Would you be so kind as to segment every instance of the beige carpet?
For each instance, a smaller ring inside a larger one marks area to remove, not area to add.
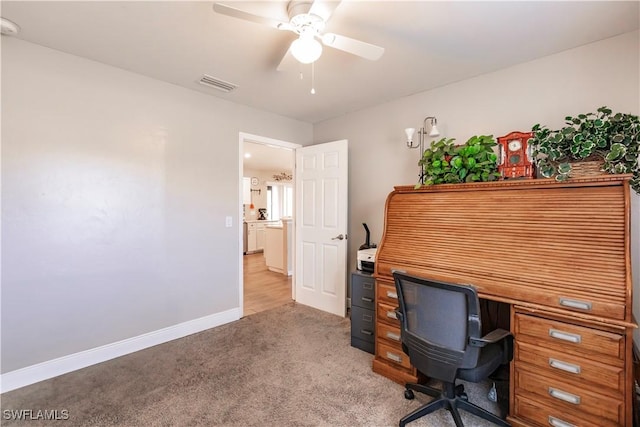
[[[2,395],[2,426],[279,426],[396,426],[400,418],[431,398],[419,394],[413,402],[403,399],[403,387],[372,372],[371,364],[373,356],[350,346],[350,321],[311,308],[292,304],[246,317],[238,321],[10,392]],[[6,419],[6,410],[26,410],[42,410],[68,410],[68,421],[12,421]],[[411,424],[411,426],[455,426],[448,412],[441,410]],[[494,411],[498,411],[486,398],[488,384],[466,386],[470,401]],[[491,424],[463,412],[466,426],[487,426]]]

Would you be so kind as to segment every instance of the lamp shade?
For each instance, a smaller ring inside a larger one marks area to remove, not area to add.
[[[415,128],[406,128],[405,131],[407,138],[407,142],[411,142],[414,134],[415,132]]]
[[[437,128],[436,124],[433,124],[433,125],[429,134],[430,137],[435,137],[440,135],[440,133]]]
[[[293,41],[290,47],[290,51],[296,60],[304,64],[308,64],[316,61],[320,56],[322,52],[322,45],[311,35],[301,34],[299,38]]]

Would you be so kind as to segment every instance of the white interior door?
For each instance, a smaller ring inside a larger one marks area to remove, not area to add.
[[[296,149],[296,262],[296,272],[294,278],[297,302],[344,317],[346,313],[347,253],[347,206],[348,184],[348,140],[340,140]]]

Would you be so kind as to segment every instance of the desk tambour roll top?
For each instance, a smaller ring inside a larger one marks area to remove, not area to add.
[[[630,300],[628,187],[623,180],[612,180],[565,184],[551,183],[546,180],[513,181],[476,185],[440,186],[417,190],[399,186],[387,199],[385,231],[376,261],[376,275],[390,277],[393,268],[442,280],[473,284],[480,293],[529,302],[627,322],[632,321]]]
[[[550,180],[516,180],[488,183],[432,186],[416,190],[412,187],[397,187],[387,198],[384,235],[377,252],[374,277],[377,281],[377,317],[383,324],[386,320],[380,309],[392,304],[381,293],[393,285],[392,270],[397,269],[413,274],[455,283],[466,283],[476,286],[481,297],[512,304],[512,332],[517,333],[513,325],[522,313],[543,311],[556,320],[565,318],[588,327],[595,325],[620,334],[622,344],[620,362],[629,376],[623,380],[631,385],[631,329],[634,325],[632,317],[629,226],[630,216],[628,176],[606,175],[588,179],[576,179],[561,183]],[[416,376],[416,371],[398,365],[399,375],[393,373],[393,360],[387,360],[380,350],[392,344],[377,333],[375,370],[401,382]],[[630,404],[611,425],[623,425],[630,421]],[[511,391],[511,413],[517,412],[518,392]],[[519,372],[516,367],[516,375],[532,375],[536,370]],[[629,391],[617,396],[630,403]]]

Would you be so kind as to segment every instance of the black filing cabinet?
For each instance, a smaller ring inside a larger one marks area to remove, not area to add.
[[[351,345],[372,354],[375,354],[375,282],[372,275],[361,271],[354,271],[351,275]]]

